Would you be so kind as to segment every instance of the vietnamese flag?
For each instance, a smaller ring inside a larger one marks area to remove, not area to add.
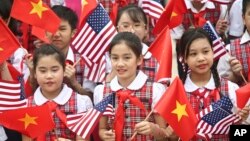
[[[32,26],[32,29],[31,34],[35,36],[39,39],[46,43],[49,43],[49,40],[46,35],[46,31],[44,29],[34,26]]]
[[[39,27],[45,30],[50,32],[55,33],[59,27],[61,21],[59,17],[46,5],[41,1],[43,0],[14,0],[11,12],[11,17],[12,17],[21,21],[28,24]]]
[[[187,9],[184,0],[169,0],[166,6],[165,5],[165,9],[160,17],[153,30],[152,33],[155,35],[159,34],[165,27],[166,26],[168,25],[170,29],[171,29],[181,24],[183,19],[183,13],[184,15],[187,11]]]
[[[189,140],[195,135],[196,131],[196,127],[198,120],[188,100],[181,80],[177,77],[175,79],[169,87],[161,98],[156,105],[154,109],[159,113],[174,130],[174,131],[181,139],[185,141]]]
[[[171,78],[172,68],[172,46],[170,34],[170,31],[167,25],[163,30],[157,37],[151,45],[148,51],[150,51],[152,54],[157,60],[159,64],[159,68],[156,74],[156,81],[159,82],[163,81],[169,78]]]
[[[20,45],[13,33],[12,33],[3,20],[0,17],[0,32],[1,30],[0,39],[0,64],[2,64],[2,62],[6,60],[8,57],[14,53],[16,49],[20,47]]]
[[[32,138],[35,138],[42,135],[56,127],[55,126],[55,125],[52,118],[50,107],[50,105],[46,104],[42,106],[23,108],[7,111],[0,114],[0,124],[5,127],[14,130],[19,131],[19,132]]]
[[[250,85],[248,82],[248,84],[242,87],[241,87],[238,89],[236,91],[237,107],[239,107],[241,109],[249,105],[246,105],[249,100],[250,96]]]
[[[112,11],[110,13],[110,18],[112,21],[114,26],[115,24],[116,26],[116,20],[118,12],[118,3],[115,2],[117,1],[113,1],[112,4]]]
[[[92,11],[96,8],[98,3],[97,4],[97,0],[81,0],[82,10],[81,9],[82,13],[81,11],[80,22],[79,22],[81,26],[82,23],[82,21],[83,23],[91,12],[92,14]]]

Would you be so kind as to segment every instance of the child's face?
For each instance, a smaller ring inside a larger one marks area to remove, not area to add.
[[[36,78],[39,85],[40,86],[43,93],[44,94],[59,94],[61,90],[63,81],[64,73],[63,66],[56,60],[54,55],[49,55],[47,56],[43,56],[39,59],[37,63],[37,67],[35,69],[35,78]]]
[[[148,31],[144,22],[142,21],[135,23],[137,22],[132,21],[132,20],[129,15],[126,12],[122,14],[117,24],[118,24],[117,26],[118,32],[130,32],[134,33],[139,37],[141,41],[144,41],[147,36],[148,32]]]
[[[70,26],[69,22],[62,19],[61,18],[61,22],[59,28],[55,34],[52,34],[48,32],[47,35],[47,36],[51,43],[61,50],[62,50],[65,54],[67,50],[68,52],[68,48],[70,44],[71,39],[74,35],[75,34],[75,30],[72,31],[71,27]]]
[[[246,27],[249,33],[250,31],[250,4],[248,4],[246,8],[246,11],[243,16],[243,20]]]
[[[185,60],[185,61],[188,65],[190,69],[192,74],[204,75],[208,73],[210,73],[210,68],[212,67],[213,63],[213,52],[211,46],[208,41],[208,40],[204,38],[200,38],[193,41],[190,46],[189,51]]]
[[[136,76],[137,66],[142,64],[142,57],[138,58],[137,58],[135,54],[125,43],[121,43],[114,46],[113,47],[110,54],[111,58],[112,67],[114,70],[119,80],[125,80],[129,82],[132,82]]]

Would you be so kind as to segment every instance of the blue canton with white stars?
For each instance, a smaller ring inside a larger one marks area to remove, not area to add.
[[[110,21],[109,16],[106,12],[104,8],[103,8],[99,3],[97,7],[92,13],[92,14],[88,17],[87,22],[92,28],[96,33],[96,34],[100,32],[108,23]]]
[[[24,82],[23,75],[19,76],[17,77],[19,78],[17,78],[20,83],[20,90],[21,88],[20,93],[20,98],[21,100],[25,99],[25,91],[24,84],[25,86]]]
[[[212,27],[207,23],[203,26],[203,29],[207,32],[209,36],[213,41],[217,39],[218,37],[217,33],[213,32],[216,30]],[[213,28],[213,30],[211,29]]]
[[[229,97],[227,96],[223,96],[220,100],[212,104],[213,105],[215,106],[216,104],[216,107],[221,107],[228,112],[231,112],[231,110],[233,107],[233,105]]]
[[[104,113],[103,112],[105,111],[108,104],[112,104],[114,94],[113,93],[104,98],[101,102],[97,104],[94,108],[100,112]]]

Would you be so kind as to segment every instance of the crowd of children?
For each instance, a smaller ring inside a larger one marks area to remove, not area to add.
[[[0,80],[19,81],[25,89],[28,107],[39,106],[51,101],[57,104],[57,108],[67,115],[85,112],[90,109],[111,93],[116,94],[113,102],[115,117],[102,116],[93,137],[84,139],[68,129],[56,114],[51,113],[55,124],[55,129],[46,133],[45,137],[37,137],[47,140],[63,140],[120,141],[134,139],[139,141],[162,140],[181,140],[166,120],[153,109],[170,84],[156,82],[155,77],[160,65],[148,50],[151,41],[149,39],[151,32],[149,26],[149,18],[137,4],[141,1],[133,0],[98,0],[110,14],[112,8],[112,3],[117,2],[119,7],[115,25],[118,32],[109,44],[109,49],[106,55],[106,80],[100,84],[86,79],[90,70],[82,56],[70,46],[71,42],[79,27],[79,18],[74,9],[67,7],[66,0],[43,0],[61,20],[60,26],[54,34],[46,32],[49,43],[45,43],[37,38],[29,41],[33,43],[26,49],[19,47],[11,57],[0,64]],[[188,11],[183,15],[183,20],[181,24],[171,30],[171,39],[177,41],[176,54],[178,69],[178,74],[183,83],[188,100],[196,114],[223,97],[228,96],[234,105],[233,112],[241,117],[241,121],[236,124],[250,123],[249,113],[250,109],[250,100],[243,109],[237,109],[236,90],[247,83],[245,79],[249,82],[250,46],[250,38],[249,34],[250,28],[250,0],[237,0],[228,4],[223,4],[201,0],[183,0]],[[22,45],[22,22],[9,17],[13,0],[0,0],[0,17],[4,20]],[[218,60],[214,61],[213,42],[202,26],[207,19],[211,22],[217,32],[227,44],[227,53]],[[0,141],[28,141],[33,139],[19,133],[0,126]],[[211,140],[228,140],[229,134],[212,135]],[[201,136],[195,135],[191,140],[202,140]],[[164,7],[166,1],[160,1]]]

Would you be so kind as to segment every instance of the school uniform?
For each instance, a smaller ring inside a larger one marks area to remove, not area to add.
[[[242,0],[236,0],[232,5],[230,9],[229,16],[229,35],[237,37],[243,36],[242,35],[244,32],[244,25],[242,15]]]
[[[123,104],[124,114],[124,122],[123,129],[119,131],[122,135],[122,140],[126,141],[127,140],[133,135],[133,129],[135,125],[136,124],[144,120],[149,112],[150,112],[165,91],[165,87],[162,84],[150,81],[147,75],[145,75],[142,71],[138,71],[138,73],[136,77],[130,85],[126,88],[122,87],[119,83],[117,77],[111,80],[111,82],[104,85],[99,85],[95,88],[94,95],[94,103],[96,104],[109,94],[115,92],[115,104],[116,114],[120,111],[116,109],[120,107],[118,107],[118,101],[122,99],[118,99],[119,95],[117,95],[120,91],[124,91],[128,90],[132,92],[129,94],[133,97],[134,95],[145,107],[146,111],[143,110],[137,106],[128,99],[125,100]],[[149,135],[138,135],[134,138],[137,140],[149,141],[154,140],[154,137]],[[150,122],[154,122],[154,119],[152,115],[149,119]],[[113,121],[111,120],[113,119],[109,118],[109,122]]]
[[[239,88],[238,85],[232,82],[225,79],[221,78],[221,85],[218,91],[220,92],[220,94],[213,90],[215,90],[216,89],[213,77],[212,74],[210,79],[206,85],[202,87],[199,87],[195,84],[194,84],[190,78],[190,75],[188,74],[186,79],[185,82],[184,87],[189,101],[196,114],[210,105],[217,100],[218,100],[223,96],[229,96],[229,97],[232,102],[234,106],[232,110],[232,112],[236,113],[237,110],[236,105],[236,95],[235,91]],[[212,135],[214,136],[210,139],[213,140],[229,140],[229,136],[227,135]],[[198,139],[198,137],[194,138],[197,139]]]
[[[191,20],[194,25],[197,20],[197,19],[193,18],[199,13],[205,20],[209,20],[215,26],[218,20],[220,19],[224,19],[226,12],[227,7],[226,5],[218,4],[208,1],[206,1],[204,5],[201,9],[200,11],[197,11],[192,4],[190,0],[184,0],[186,6],[188,11],[188,13],[184,14],[183,20],[182,24],[176,27],[171,30],[171,35],[173,39],[180,39],[183,33],[191,26],[192,26],[191,22]],[[204,13],[202,12],[205,11]]]
[[[59,105],[57,106],[61,111],[67,115],[70,114],[74,114],[86,111],[91,108],[93,107],[92,103],[89,97],[75,93],[74,91],[65,84],[63,84],[63,88],[58,96],[53,99],[54,100],[49,100],[43,96],[42,92],[40,87],[38,87],[33,96],[28,98],[28,107],[36,106],[37,105],[39,106],[44,104],[47,102],[52,101]],[[56,114],[52,113],[52,116],[55,123],[55,131],[50,131],[46,133],[46,141],[54,140],[57,137],[59,137],[76,140],[76,134],[70,131],[59,118]]]
[[[1,125],[0,128],[0,141],[4,141],[7,140],[7,136],[3,127]]]

